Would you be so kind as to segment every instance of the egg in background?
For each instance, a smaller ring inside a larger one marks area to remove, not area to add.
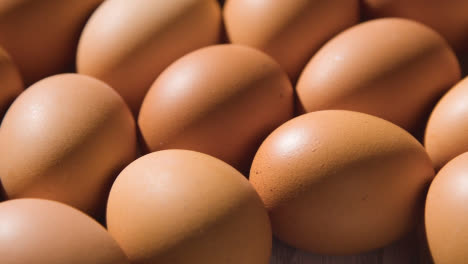
[[[144,96],[157,76],[171,63],[185,54],[202,47],[218,43],[221,37],[221,13],[219,3],[215,0],[173,0],[169,1],[153,0],[107,0],[95,11],[87,23],[80,39],[77,55],[77,71],[97,78],[106,82],[119,92],[125,100],[134,114],[137,115]]]
[[[0,47],[0,103],[0,122],[8,108],[15,98],[23,91],[24,87],[19,71],[17,67],[12,60],[10,56],[4,49]]]
[[[69,71],[73,69],[79,37],[88,17],[103,0],[1,0],[0,5],[0,44],[11,56],[18,67],[26,87],[48,76]]]

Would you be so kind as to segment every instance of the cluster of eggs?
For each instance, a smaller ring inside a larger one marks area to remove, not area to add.
[[[1,0],[0,5],[0,137],[0,258],[2,263],[204,263],[260,264],[270,262],[272,235],[297,248],[321,254],[354,254],[386,246],[410,231],[425,211],[425,227],[430,250],[435,263],[462,263],[468,255],[468,153],[468,82],[463,76],[459,61],[468,53],[468,1],[379,0],[224,0]]]

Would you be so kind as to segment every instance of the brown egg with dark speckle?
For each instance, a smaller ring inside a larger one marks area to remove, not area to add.
[[[294,118],[278,128],[263,142],[256,155],[251,168],[250,181],[257,190],[270,214],[273,232],[278,238],[295,247],[321,254],[354,254],[382,247],[400,238],[414,226],[422,212],[422,208],[425,191],[434,174],[431,162],[422,145],[413,137],[401,128],[385,120],[362,113],[339,110],[328,110],[310,113]]]
[[[227,164],[213,157],[204,154],[186,150],[165,150],[146,155],[136,160],[123,170],[112,187],[107,208],[107,223],[109,231],[123,249],[133,263],[160,264],[232,264],[269,264],[272,243],[271,230],[267,213],[258,195],[243,175]]]
[[[212,46],[195,51],[178,60],[165,70],[155,82],[144,99],[138,119],[138,123],[146,146],[151,151],[174,148],[194,150],[214,156],[228,163],[243,172],[247,172],[256,150],[262,141],[270,132],[293,116],[293,90],[286,74],[274,60],[265,54],[252,48],[238,45],[227,44]]]
[[[112,264],[129,264],[127,257],[104,228],[88,216],[77,210],[66,205],[52,201],[37,199],[19,199],[0,203],[0,255],[2,264]]]

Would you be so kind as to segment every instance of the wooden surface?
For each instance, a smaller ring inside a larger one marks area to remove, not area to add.
[[[406,237],[399,241],[382,249],[372,251],[367,253],[354,256],[322,256],[295,249],[277,240],[274,241],[272,258],[271,259],[270,264],[431,264],[432,262],[427,249],[427,244],[424,238],[424,233],[423,228],[419,227]]]

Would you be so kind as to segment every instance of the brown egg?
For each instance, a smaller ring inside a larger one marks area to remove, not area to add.
[[[129,264],[127,257],[104,228],[88,216],[75,209],[60,203],[41,199],[19,199],[0,203],[0,250],[1,262],[5,264],[82,264],[86,263],[93,264]]]
[[[326,44],[322,48],[310,61],[303,72],[296,87],[301,110],[307,112],[330,109],[338,109],[362,112],[374,115],[383,118],[396,124],[415,134],[424,126],[431,109],[441,95],[460,79],[460,68],[454,53],[442,37],[434,31],[419,23],[397,18],[387,18],[374,20],[357,25],[343,32]]]
[[[361,113],[339,110],[328,110],[306,114],[291,120],[278,128],[263,142],[256,155],[251,168],[250,181],[257,190],[270,214],[273,232],[278,238],[295,247],[322,254],[354,254],[384,246],[401,237],[413,226],[421,212],[424,192],[434,173],[430,159],[419,142],[409,134],[398,126],[379,118]]]
[[[311,56],[328,40],[341,31],[359,22],[359,0],[293,0],[283,1],[261,0],[227,0],[224,9],[225,25],[230,41],[234,43],[248,45],[260,49],[275,58],[286,71],[291,79],[295,81]]]
[[[8,198],[34,197],[60,201],[92,214],[97,214],[106,201],[109,189],[118,172],[136,157],[136,138],[135,123],[130,111],[120,96],[110,87],[104,83],[93,78],[76,74],[64,74],[49,77],[31,86],[17,98],[8,111],[0,128],[0,177]]]
[[[1,118],[15,98],[24,90],[23,82],[19,73],[18,69],[11,59],[9,55],[4,49],[0,47],[0,103],[0,121]]]
[[[421,22],[435,29],[446,38],[453,47],[459,50],[464,50],[468,51],[468,34],[467,30],[468,26],[468,17],[467,13],[468,7],[468,1],[460,0],[443,0],[445,1],[436,0],[363,0],[363,8],[365,17],[369,18],[384,17],[403,17]]]
[[[70,70],[73,65],[80,33],[89,15],[104,0],[1,0],[0,5],[0,43],[9,53],[18,67],[26,85],[29,85],[45,77]]]
[[[188,149],[205,153],[218,158],[246,173],[256,150],[266,136],[274,129],[293,116],[293,91],[287,76],[273,59],[261,52],[248,47],[227,44],[209,47],[190,53],[177,61],[164,71],[152,86],[144,100],[138,120],[144,141],[150,151],[174,148]]]
[[[136,116],[144,96],[154,80],[169,64],[185,54],[196,49],[219,42],[221,30],[221,13],[219,3],[215,0],[173,0],[169,1],[139,0],[107,0],[92,16],[86,26],[80,40],[77,56],[77,68],[78,72],[96,77],[108,83],[121,94]]]
[[[451,89],[439,102],[434,109],[431,115],[427,125],[425,137],[425,147],[437,170],[439,169],[452,159],[461,154],[468,151],[468,134],[465,132],[468,131],[468,106],[466,103],[468,99],[468,78],[465,78]]]
[[[468,252],[466,249],[468,245],[468,212],[467,208],[468,198],[468,153],[464,153],[447,163],[439,172],[430,186],[426,202],[425,219],[426,233],[430,251],[435,263],[442,264],[465,263],[468,258]]]
[[[122,171],[112,187],[107,208],[107,222],[109,231],[123,249],[133,263],[184,264],[182,263],[201,264],[237,263],[248,264],[269,264],[272,241],[270,224],[267,213],[258,195],[243,175],[224,162],[205,154],[184,150],[166,150],[149,154],[138,159]]]

